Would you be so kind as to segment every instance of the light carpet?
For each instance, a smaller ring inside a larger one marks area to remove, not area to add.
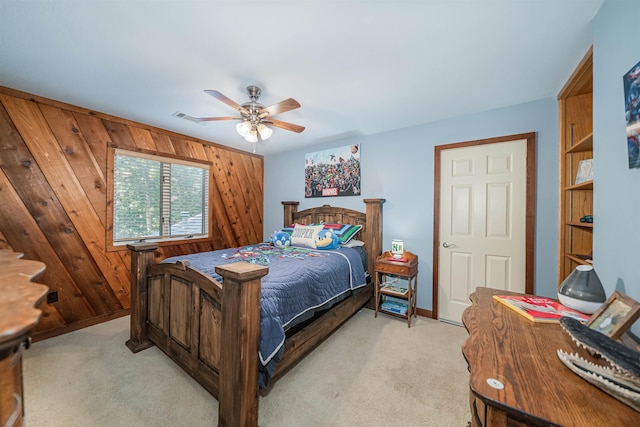
[[[468,336],[465,328],[421,317],[413,320],[410,329],[402,319],[381,314],[376,318],[371,310],[363,309],[276,383],[267,395],[260,398],[259,423],[261,427],[338,426],[466,426],[470,419],[467,365],[461,353],[461,346]],[[26,421],[29,427],[52,426],[78,427],[157,426],[217,426],[217,401],[205,390],[155,347],[133,355],[125,345],[129,332],[129,320],[127,316],[33,344],[24,354],[24,377]]]

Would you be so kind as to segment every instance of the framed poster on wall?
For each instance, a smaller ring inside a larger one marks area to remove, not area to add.
[[[359,144],[355,144],[305,154],[305,198],[345,196],[357,196],[361,193],[360,148]]]
[[[629,168],[640,168],[640,61],[624,75],[623,80],[625,103],[626,126]]]

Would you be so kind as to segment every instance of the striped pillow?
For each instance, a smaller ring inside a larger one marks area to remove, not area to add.
[[[325,229],[330,229],[340,239],[340,243],[343,245],[347,243],[356,236],[357,233],[362,229],[362,225],[355,225],[336,223],[321,223]]]

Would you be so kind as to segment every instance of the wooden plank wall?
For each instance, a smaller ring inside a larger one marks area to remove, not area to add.
[[[213,212],[212,241],[161,246],[156,255],[159,259],[180,254],[253,244],[263,240],[263,157],[115,117],[6,88],[0,86],[0,247],[23,253],[25,259],[37,260],[46,264],[45,274],[37,281],[58,292],[58,302],[49,304],[45,300],[39,307],[43,315],[34,335],[35,340],[46,338],[128,314],[130,305],[130,258],[127,249],[112,251],[107,249],[106,236],[110,229],[108,209],[107,183],[109,147],[136,150],[141,149],[188,158],[208,161],[212,165],[213,179],[210,185],[210,208]]]

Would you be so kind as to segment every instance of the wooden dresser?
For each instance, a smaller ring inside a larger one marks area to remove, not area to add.
[[[7,250],[0,250],[0,427],[7,427],[23,426],[24,422],[24,415],[22,369],[22,357],[21,352],[23,344],[28,344],[31,332],[36,325],[40,317],[41,311],[33,307],[39,304],[48,291],[46,286],[31,282],[40,276],[46,267],[42,262],[18,259],[23,255]]]
[[[569,336],[557,323],[534,323],[492,299],[492,294],[514,294],[509,292],[486,288],[477,288],[470,298],[473,304],[464,311],[462,320],[470,336],[461,348],[469,367],[470,377],[470,402],[473,426],[580,426],[625,426],[640,425],[640,414],[579,377],[567,368],[558,358],[557,350],[562,349],[568,352],[577,352],[586,359],[591,359],[584,350],[578,349]]]

